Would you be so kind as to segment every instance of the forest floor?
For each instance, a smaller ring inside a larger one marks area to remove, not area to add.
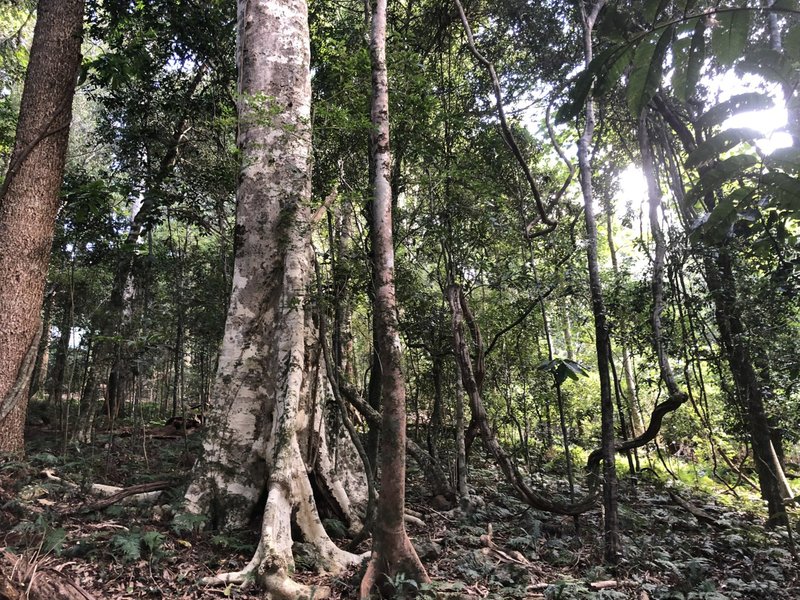
[[[599,510],[582,516],[577,520],[536,512],[518,501],[496,471],[487,467],[469,473],[477,501],[470,513],[435,510],[412,471],[408,506],[425,524],[409,525],[409,532],[434,583],[417,595],[422,598],[601,599],[669,600],[800,599],[800,581],[788,533],[764,530],[764,514],[741,510],[735,497],[726,494],[700,495],[678,484],[655,480],[621,481],[620,515],[625,555],[616,569],[603,568]],[[191,521],[174,518],[193,452],[197,452],[199,437],[195,432],[186,438],[167,427],[149,431],[144,445],[140,431],[63,454],[57,446],[58,432],[39,428],[31,429],[27,460],[0,462],[0,572],[10,579],[43,572],[75,583],[96,599],[160,598],[175,599],[218,598],[258,599],[258,592],[233,586],[213,588],[200,584],[201,577],[241,568],[250,558],[256,542],[256,530],[232,534],[197,533]],[[126,487],[158,480],[176,481],[153,506],[114,504],[102,510],[76,512],[96,499],[86,494],[92,482]],[[302,545],[298,545],[297,580],[331,586],[333,598],[356,598],[360,571],[332,577],[304,571]],[[9,566],[21,556],[27,560],[27,568]],[[342,524],[328,521],[333,537]],[[400,579],[394,584],[412,589]]]

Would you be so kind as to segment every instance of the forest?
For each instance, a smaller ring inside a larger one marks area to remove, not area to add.
[[[788,600],[800,598],[798,564],[800,444],[800,2],[786,0],[0,0],[0,600],[77,600],[139,598],[395,599]]]

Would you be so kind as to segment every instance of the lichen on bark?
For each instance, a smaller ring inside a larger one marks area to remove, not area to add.
[[[325,375],[307,294],[311,273],[311,161],[309,45],[306,0],[240,0],[238,10],[239,110],[239,145],[242,161],[237,200],[237,241],[232,292],[202,457],[185,497],[187,511],[210,515],[214,525],[229,528],[245,526],[260,511],[259,500],[265,498],[259,544],[249,564],[240,571],[210,577],[208,583],[246,582],[254,577],[273,598],[324,597],[325,590],[312,590],[293,581],[292,519],[315,554],[318,568],[336,572],[362,559],[338,548],[326,533],[319,516],[309,473],[337,501],[339,511],[356,521],[360,499],[347,496],[325,452],[330,448],[325,429],[324,409],[329,389]],[[308,447],[315,447],[315,453],[302,453]]]

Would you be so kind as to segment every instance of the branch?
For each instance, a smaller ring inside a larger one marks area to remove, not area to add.
[[[654,408],[649,425],[646,431],[638,437],[620,444],[615,445],[614,449],[616,453],[623,452],[641,447],[654,439],[659,433],[664,416],[678,409],[689,398],[685,393],[681,392],[675,396],[671,396],[665,401],[659,404]],[[602,449],[598,448],[593,451],[590,455],[587,462],[587,469],[592,473],[596,473],[602,457]]]
[[[494,432],[491,430],[465,339],[463,305],[465,301],[457,284],[451,284],[447,291],[447,297],[452,313],[453,344],[457,360],[459,374],[469,401],[473,419],[477,422],[485,449],[491,454],[502,471],[506,479],[514,488],[521,499],[534,508],[558,514],[577,515],[588,511],[596,507],[598,496],[593,488],[586,497],[572,504],[563,504],[535,491],[527,484],[514,461],[500,445]]]
[[[452,488],[447,485],[448,478],[441,467],[430,455],[410,438],[407,438],[406,443],[407,452],[419,465],[422,470],[434,496],[439,495],[450,497],[454,496]],[[339,381],[339,389],[341,393],[347,400],[367,421],[369,426],[381,430],[381,418],[380,413],[363,400],[355,390],[343,380]]]
[[[490,76],[495,97],[497,111],[501,126],[503,137],[523,171],[530,187],[535,200],[537,211],[542,221],[547,227],[531,235],[531,237],[538,237],[554,231],[558,222],[549,218],[543,203],[540,193],[525,159],[508,125],[503,105],[502,93],[498,76],[492,63],[481,54],[476,48],[472,31],[460,0],[454,0],[466,34],[469,49],[477,61],[485,67]]]
[[[310,224],[313,226],[317,225],[325,213],[332,205],[338,196],[338,189],[339,185],[337,180],[329,194],[325,199],[322,205],[318,207],[311,218]]]
[[[91,504],[81,506],[76,509],[67,511],[63,514],[87,513],[101,510],[119,502],[124,499],[131,496],[152,492],[165,490],[173,486],[175,482],[168,480],[151,482],[135,485],[123,489],[109,496]]]

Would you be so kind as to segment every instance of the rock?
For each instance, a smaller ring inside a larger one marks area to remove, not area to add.
[[[430,504],[431,507],[438,511],[446,511],[452,509],[452,504],[445,496],[441,495],[436,495],[431,499]]]
[[[424,561],[429,560],[434,560],[440,557],[443,553],[443,548],[438,543],[428,540],[418,540],[414,545],[420,559]]]

